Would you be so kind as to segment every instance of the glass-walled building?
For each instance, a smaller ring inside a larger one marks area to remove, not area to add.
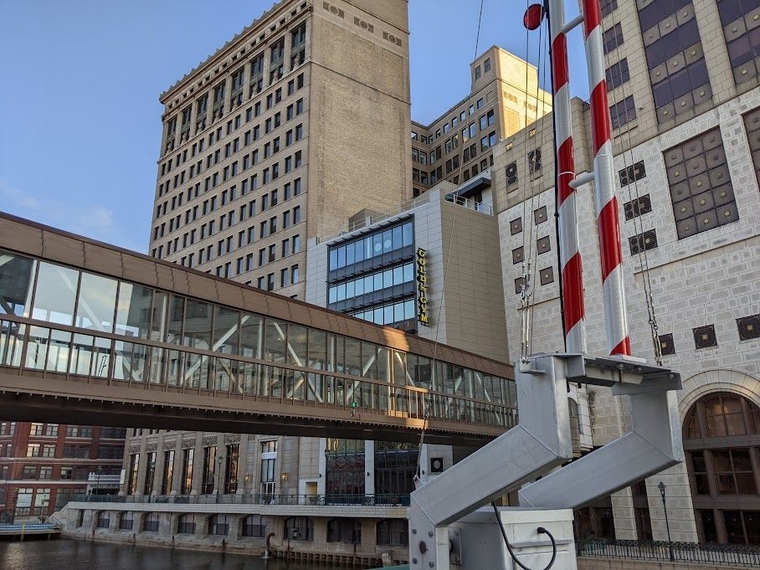
[[[507,357],[506,325],[504,312],[497,224],[491,211],[490,173],[486,171],[466,184],[458,187],[446,182],[412,201],[398,214],[387,217],[361,211],[348,222],[349,231],[322,243],[310,242],[306,251],[311,276],[323,275],[307,281],[307,301],[375,323],[396,328],[433,340],[504,361]],[[350,441],[335,439],[324,439],[308,449],[319,449],[319,471],[315,480],[318,485],[324,480],[326,494],[372,494],[379,500],[393,501],[409,495],[414,488],[414,475],[426,477],[443,471],[459,458],[461,452],[448,446],[391,443],[382,441]],[[416,367],[419,382],[425,383],[442,374],[425,367]],[[476,384],[472,386],[475,392],[490,389]]]

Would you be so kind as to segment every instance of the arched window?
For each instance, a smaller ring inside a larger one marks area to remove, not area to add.
[[[219,514],[210,516],[208,523],[208,535],[212,536],[227,536],[229,529],[230,515],[222,514]]]
[[[265,537],[266,529],[265,521],[261,515],[253,514],[243,518],[242,533],[242,537]]]
[[[132,530],[134,525],[134,512],[127,511],[120,514],[119,519],[119,530]]]
[[[358,519],[344,518],[335,518],[328,521],[327,538],[327,542],[339,542],[353,544],[361,544],[361,523]]]
[[[159,528],[159,517],[158,513],[149,513],[144,516],[143,522],[143,526],[142,530],[144,531],[157,532]]]
[[[760,408],[742,396],[722,392],[707,395],[695,403],[686,415],[683,432],[684,444],[700,541],[711,542],[748,544],[760,544],[760,444]]]
[[[177,534],[194,534],[196,530],[196,515],[190,514],[183,514],[178,518],[177,527]]]
[[[377,523],[376,534],[376,541],[378,546],[408,546],[408,521],[405,519],[386,519]]]
[[[285,537],[292,540],[309,541],[313,541],[313,521],[307,517],[292,517],[285,519]]]
[[[110,525],[110,511],[99,511],[97,515],[96,524],[97,528],[103,528],[108,529]]]

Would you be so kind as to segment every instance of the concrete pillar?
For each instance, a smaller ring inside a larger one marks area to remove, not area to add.
[[[373,440],[365,440],[365,495],[375,495],[375,477],[374,450],[375,446]]]
[[[238,486],[236,494],[241,495],[250,493],[250,486],[253,476],[248,466],[249,444],[248,446],[249,437],[247,434],[242,434],[239,441],[238,478]]]
[[[667,531],[661,494],[657,485],[662,481],[665,485],[665,492],[668,520],[672,542],[698,542],[694,510],[686,465],[681,463],[647,479],[647,493],[654,541],[667,541]]]
[[[631,487],[627,487],[611,495],[611,499],[615,532],[615,538],[622,540],[638,540]]]
[[[361,518],[361,545],[357,550],[364,553],[374,552],[376,548],[376,525],[378,521],[376,519],[368,518]]]
[[[182,437],[177,437],[174,443],[174,458],[171,488],[171,495],[173,496],[180,495],[182,474]]]

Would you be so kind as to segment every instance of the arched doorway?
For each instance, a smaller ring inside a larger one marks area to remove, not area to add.
[[[727,392],[715,392],[704,396],[692,405],[685,417],[683,432],[683,441],[691,487],[698,535],[701,542],[712,542],[746,544],[760,544],[760,408],[743,396]]]

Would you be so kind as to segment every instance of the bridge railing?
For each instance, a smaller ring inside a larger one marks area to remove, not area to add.
[[[704,564],[706,567],[724,565],[750,567],[760,567],[760,546],[755,545],[702,543],[654,541],[616,540],[610,541],[599,539],[592,539],[576,542],[577,557],[596,557],[659,561],[666,562],[673,560],[677,562],[685,562],[693,564]]]
[[[97,503],[174,504],[239,504],[268,505],[329,506],[341,505],[352,506],[409,506],[409,494],[324,494],[320,495],[245,493],[243,494],[170,495],[148,496],[126,496],[79,494],[72,496],[72,501]]]
[[[348,409],[360,413],[366,410],[394,416],[423,419],[427,417],[472,424],[512,427],[517,423],[516,409],[512,406],[454,394],[442,394],[425,388],[325,371],[309,371],[288,365],[188,348],[126,341],[112,333],[84,334],[74,327],[46,323],[42,327],[32,321],[9,316],[0,320],[0,366],[44,372],[52,379],[89,381],[92,377],[116,385],[137,388],[280,403]]]

